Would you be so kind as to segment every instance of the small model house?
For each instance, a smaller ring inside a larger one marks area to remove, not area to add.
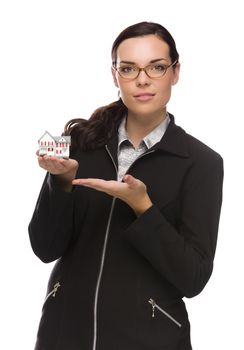
[[[71,140],[71,136],[53,136],[48,132],[46,131],[43,135],[38,141],[39,145],[39,155],[42,156],[46,155],[59,157],[60,158],[64,158],[68,159],[69,157],[69,152]]]

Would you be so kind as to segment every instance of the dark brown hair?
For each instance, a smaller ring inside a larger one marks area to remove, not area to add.
[[[117,131],[122,118],[127,114],[127,108],[121,99],[105,106],[96,109],[88,120],[79,118],[70,120],[65,126],[64,135],[71,135],[72,143],[72,148],[73,152],[78,146],[85,150],[97,148],[104,146],[107,142]],[[169,52],[172,62],[176,61],[174,68],[179,59],[179,55],[176,48],[175,42],[168,30],[159,24],[151,22],[141,22],[130,26],[123,30],[114,41],[111,54],[112,56],[112,64],[116,65],[118,47],[123,41],[130,38],[148,35],[152,34],[157,36],[169,45]]]

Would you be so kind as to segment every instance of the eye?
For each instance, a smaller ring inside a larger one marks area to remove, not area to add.
[[[162,64],[156,64],[151,66],[151,70],[157,72],[164,72],[166,70],[166,66]]]
[[[129,74],[135,71],[136,69],[137,68],[133,66],[129,66],[130,65],[126,66],[122,66],[118,68],[120,73],[125,74],[123,75]]]

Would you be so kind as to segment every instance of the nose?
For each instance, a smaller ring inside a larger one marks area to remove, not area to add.
[[[140,69],[138,77],[136,78],[136,82],[137,86],[151,85],[150,84],[150,79],[146,73],[144,69]]]

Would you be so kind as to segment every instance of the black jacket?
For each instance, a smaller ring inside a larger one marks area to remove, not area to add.
[[[39,328],[36,349],[41,350],[191,350],[190,327],[186,310],[182,297],[194,297],[203,289],[212,273],[222,196],[223,165],[222,158],[214,151],[175,125],[173,115],[171,121],[162,140],[133,163],[128,172],[145,183],[153,206],[137,218],[132,210],[127,204],[104,193],[85,187],[76,187],[72,193],[62,192],[56,183],[55,176],[47,175],[43,184],[29,228],[31,244],[36,255],[46,263],[58,259],[51,274]],[[108,180],[117,178],[117,135],[106,147],[84,152],[80,151],[71,156],[79,161],[78,178],[94,177]]]

